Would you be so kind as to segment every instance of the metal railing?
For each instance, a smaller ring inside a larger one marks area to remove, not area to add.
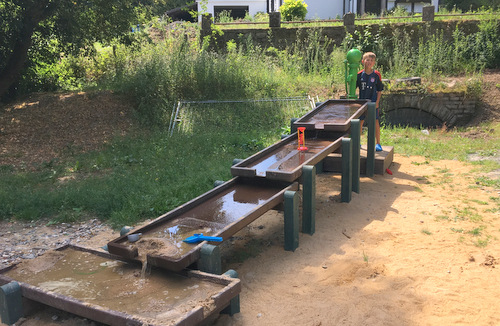
[[[288,125],[291,118],[300,117],[315,107],[316,101],[314,97],[303,97],[294,97],[250,100],[234,100],[178,101],[171,113],[168,132],[171,136],[175,133],[237,132],[239,132],[254,128],[260,129],[279,128]],[[257,124],[249,127],[249,122]]]

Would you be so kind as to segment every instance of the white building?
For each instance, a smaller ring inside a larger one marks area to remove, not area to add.
[[[306,19],[331,19],[342,18],[344,14],[351,12],[362,14],[367,12],[379,14],[385,10],[389,10],[396,6],[400,6],[404,7],[410,12],[421,12],[423,6],[430,5],[434,5],[437,12],[439,0],[304,0],[308,7],[308,11]],[[284,0],[209,0],[205,2],[197,2],[198,12],[207,12],[211,14],[215,17],[222,11],[231,11],[233,17],[244,17],[247,11],[252,17],[259,12],[267,13],[278,11],[280,6]]]

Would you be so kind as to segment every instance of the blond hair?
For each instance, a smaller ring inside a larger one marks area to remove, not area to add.
[[[365,52],[363,55],[362,60],[364,60],[369,57],[375,59],[376,59],[376,54],[373,52]]]

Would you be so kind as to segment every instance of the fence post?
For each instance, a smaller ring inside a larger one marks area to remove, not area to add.
[[[367,148],[366,171],[366,176],[373,177],[374,173],[375,159],[375,143],[376,139],[375,138],[376,116],[376,111],[375,102],[368,103],[367,120],[368,127]]]
[[[234,298],[230,300],[230,304],[224,309],[220,312],[224,314],[230,314],[228,315],[233,316],[235,314],[240,312],[240,299],[239,294],[234,297]],[[238,273],[234,270],[230,269],[223,274],[226,275],[232,278],[238,278]]]
[[[351,122],[351,135],[350,135],[352,143],[352,191],[359,193],[360,191],[360,128],[361,128],[359,119],[352,119]]]
[[[200,258],[198,262],[198,267],[201,271],[214,274],[220,275],[222,272],[222,268],[220,248],[216,246],[208,244],[204,244],[200,251]]]
[[[279,12],[273,12],[269,13],[269,27],[272,28],[280,28],[281,26],[281,13]]]
[[[212,15],[210,14],[202,14],[201,17],[202,18],[201,23],[200,40],[200,44],[203,44],[203,41],[206,36],[210,36],[212,33]]]
[[[316,167],[309,165],[304,165],[302,169],[303,171],[302,177],[303,179],[303,200],[302,207],[303,211],[302,216],[302,232],[312,235],[315,233],[315,222],[316,200]]]
[[[424,6],[422,9],[422,21],[434,21],[435,9],[435,7],[433,6]]]
[[[352,144],[350,138],[342,138],[342,157],[341,188],[341,202],[347,202],[347,203],[351,201],[352,191]]]
[[[299,202],[298,195],[296,191],[291,191],[287,190],[284,194],[284,250],[289,251],[295,251],[299,244]]]
[[[18,282],[12,280],[12,282],[5,284],[0,287],[0,314],[1,322],[10,325],[16,323],[23,315],[23,304],[22,299],[21,288]]]

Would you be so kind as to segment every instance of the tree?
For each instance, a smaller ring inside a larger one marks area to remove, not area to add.
[[[144,16],[144,6],[141,1],[127,0],[0,0],[0,57],[6,58],[0,62],[0,96],[3,96],[18,79],[22,73],[28,62],[34,39],[43,40],[44,44],[49,44],[49,40],[53,40],[52,44],[56,44],[58,52],[73,53],[82,48],[87,47],[97,41],[106,42],[129,32],[131,24],[137,23],[138,16]],[[144,1],[153,6],[160,1],[149,1]],[[45,58],[50,61],[56,58]]]

